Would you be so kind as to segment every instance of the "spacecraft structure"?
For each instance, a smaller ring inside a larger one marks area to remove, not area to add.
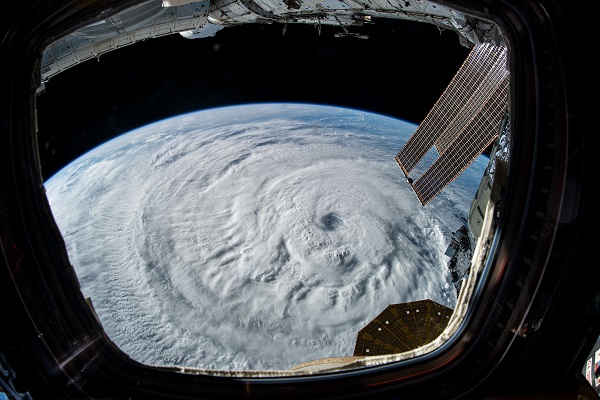
[[[456,10],[424,0],[205,0],[194,2],[187,0],[150,0],[114,14],[103,20],[82,28],[52,43],[43,53],[41,67],[41,81],[45,82],[57,74],[86,60],[97,59],[103,54],[146,39],[177,34],[189,39],[211,37],[223,28],[244,24],[282,24],[282,34],[286,32],[288,24],[313,24],[321,33],[321,25],[339,26],[340,30],[335,37],[346,37],[369,38],[358,31],[364,24],[376,24],[378,19],[393,19],[420,22],[436,25],[440,30],[452,30],[456,32],[462,45],[469,48],[482,43],[502,44],[504,40],[497,26],[491,22],[464,15]],[[44,89],[42,84],[39,91]]]

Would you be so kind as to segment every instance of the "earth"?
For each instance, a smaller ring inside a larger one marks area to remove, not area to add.
[[[357,332],[390,304],[429,298],[454,309],[456,297],[444,254],[453,232],[462,225],[488,160],[482,156],[424,208],[419,202],[393,158],[418,126],[408,122],[358,110],[311,104],[253,104],[206,110],[170,118],[126,133],[81,156],[44,183],[52,210],[85,296],[90,298],[108,337],[133,359],[149,365],[171,365],[220,370],[284,370],[309,360],[352,355]]]

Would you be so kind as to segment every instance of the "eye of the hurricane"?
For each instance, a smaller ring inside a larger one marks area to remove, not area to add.
[[[40,123],[39,143],[47,198],[81,288],[110,339],[132,359],[153,366],[182,366],[217,374],[223,372],[303,374],[336,369],[357,368],[414,357],[437,349],[459,328],[463,318],[454,314],[463,290],[472,293],[486,257],[473,258],[493,233],[491,219],[506,178],[510,134],[506,50],[496,27],[485,30],[486,37],[463,36],[468,24],[482,23],[442,6],[420,6],[450,31],[441,36],[435,24],[423,39],[446,47],[451,33],[452,70],[436,88],[418,88],[426,100],[395,90],[394,98],[406,96],[393,109],[379,110],[393,102],[379,95],[399,74],[385,75],[375,93],[368,84],[354,85],[350,99],[345,85],[324,87],[316,74],[304,79],[302,71],[347,65],[358,44],[366,61],[383,54],[377,44],[402,30],[401,20],[391,29],[378,30],[374,18],[340,9],[325,17],[320,8],[290,7],[258,16],[286,23],[276,42],[295,39],[292,31],[311,21],[310,12],[321,17],[317,35],[277,50],[292,57],[314,53],[314,60],[283,75],[294,64],[256,71],[250,61],[240,73],[231,62],[247,45],[228,50],[238,38],[252,35],[255,44],[270,27],[235,35],[237,24],[250,22],[231,3],[167,5],[148,1],[141,6],[121,12],[115,20],[100,21],[54,43],[44,52],[42,72],[45,88],[38,94]],[[105,66],[123,80],[94,88],[108,91],[110,115],[90,114],[106,107],[100,103],[80,108],[82,128],[74,129],[50,118],[56,106],[72,110],[57,94],[79,90],[68,78],[80,73],[102,79]],[[143,89],[129,90],[125,101],[114,94],[132,82],[160,79],[151,73],[138,78],[129,68],[152,49],[173,51],[168,63],[155,67],[176,72],[149,96]],[[174,14],[181,18],[182,34],[158,39],[155,49],[146,42],[103,55],[101,64],[65,56],[71,52],[115,48],[151,32],[159,32]],[[203,54],[206,74],[196,64],[188,77],[174,64],[180,54]],[[420,65],[444,65],[433,58],[421,61],[422,47],[401,48]],[[412,2],[392,0],[394,9],[406,9],[403,18],[410,19]],[[295,29],[286,24],[295,11],[303,13]],[[378,18],[391,15],[388,9],[370,10]],[[408,88],[414,81],[407,72],[400,84]],[[112,29],[117,18],[132,25]],[[422,101],[417,112],[401,114]],[[366,103],[377,100],[382,102],[370,109]],[[50,133],[65,132],[59,141]],[[73,146],[63,150],[58,142]]]
[[[340,227],[344,224],[344,222],[340,215],[336,214],[335,212],[331,212],[324,215],[320,218],[319,222],[319,226],[325,231],[334,231]]]

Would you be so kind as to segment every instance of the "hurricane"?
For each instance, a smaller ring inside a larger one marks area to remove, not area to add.
[[[477,161],[445,191],[425,207],[420,204],[393,157],[417,127],[412,123],[376,114],[330,106],[299,104],[253,104],[205,110],[173,117],[126,133],[81,156],[45,182],[47,197],[85,297],[89,297],[109,338],[131,358],[149,365],[173,365],[216,370],[285,370],[308,360],[352,355],[357,332],[390,304],[426,299],[454,308],[457,299],[444,254],[453,232],[462,225],[485,165]]]

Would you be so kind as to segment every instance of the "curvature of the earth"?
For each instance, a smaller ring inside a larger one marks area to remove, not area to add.
[[[486,164],[479,160],[427,207],[420,206],[393,157],[417,127],[411,123],[353,110],[301,104],[262,104],[215,109],[184,115],[149,125],[115,139],[76,160],[46,182],[47,195],[85,295],[90,297],[109,337],[131,357],[143,363],[232,370],[243,369],[287,369],[304,361],[352,354],[357,332],[389,304],[428,298],[453,308],[456,301],[444,254],[452,232],[461,226]]]

